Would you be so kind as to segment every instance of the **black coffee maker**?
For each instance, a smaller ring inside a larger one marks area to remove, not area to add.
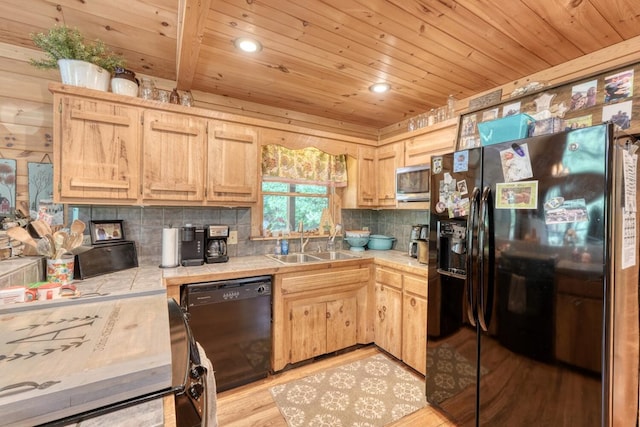
[[[181,243],[180,248],[181,266],[196,266],[204,264],[205,238],[205,231],[203,227],[188,224],[181,228]]]
[[[227,246],[227,239],[229,235],[229,227],[221,225],[208,225],[206,228],[206,248],[205,261],[208,263],[215,263],[226,262],[228,261]]]

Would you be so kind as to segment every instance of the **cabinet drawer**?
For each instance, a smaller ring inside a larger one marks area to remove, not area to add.
[[[376,282],[385,285],[397,288],[398,289],[402,289],[402,275],[400,272],[383,268],[378,267],[376,270]]]
[[[600,275],[595,274],[590,276],[578,273],[572,275],[565,273],[559,273],[557,276],[557,289],[558,293],[567,294],[583,297],[603,299],[604,295],[604,278]]]
[[[295,273],[285,275],[282,279],[282,294],[288,294],[319,289],[324,289],[337,286],[352,285],[359,286],[361,283],[369,281],[369,267],[356,268],[323,270],[300,273]]]
[[[427,277],[422,277],[410,275],[404,275],[404,291],[410,293],[426,298],[427,298]]]

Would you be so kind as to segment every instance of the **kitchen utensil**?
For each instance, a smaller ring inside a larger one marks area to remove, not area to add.
[[[72,237],[70,245],[68,249],[70,251],[82,245],[83,241],[83,234],[76,234],[72,233],[71,236]]]
[[[45,256],[49,258],[51,258],[55,257],[55,249],[53,248],[49,239],[45,237],[42,238],[37,241],[37,250],[39,254]]]
[[[51,252],[53,254],[49,257],[54,258],[56,257],[56,246],[55,241],[52,235],[50,234],[48,234],[43,237],[43,238],[47,240],[51,248]]]
[[[369,249],[378,250],[388,250],[392,248],[394,240],[396,238],[382,235],[371,235],[367,244]]]
[[[52,231],[50,225],[44,221],[40,220],[36,220],[31,222],[31,225],[40,237],[43,237],[47,235],[51,235]]]
[[[55,245],[55,251],[56,255],[55,258],[59,258],[64,252],[65,250],[64,246],[65,242],[68,238],[68,233],[67,233],[63,231],[57,231],[53,234],[53,238]]]
[[[72,222],[72,223],[70,227],[70,232],[73,233],[80,234],[80,235],[84,233],[86,226],[86,224],[82,221],[77,219]]]
[[[14,227],[7,230],[7,234],[12,238],[19,241],[24,243],[34,248],[37,248],[37,244],[35,240],[31,236],[27,230],[21,227]]]

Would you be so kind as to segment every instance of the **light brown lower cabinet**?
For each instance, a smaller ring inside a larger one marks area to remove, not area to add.
[[[426,336],[427,332],[426,328],[427,310],[427,283],[426,278],[407,274],[403,274],[403,304],[402,327],[402,360],[417,371],[426,375]]]
[[[376,281],[375,286],[376,310],[374,324],[376,345],[421,373],[426,375],[426,329],[427,307],[427,281],[426,274],[422,276],[383,266],[376,266]]]
[[[376,271],[375,296],[376,294],[375,333],[375,341],[378,346],[397,358],[402,359],[402,276],[401,272],[377,266]]]
[[[369,283],[371,264],[367,263],[360,265],[336,268],[331,266],[315,270],[278,274],[274,276],[273,307],[273,341],[272,366],[275,371],[281,370],[288,364],[298,362],[355,345],[373,342],[373,334],[368,322],[370,301],[373,297]]]

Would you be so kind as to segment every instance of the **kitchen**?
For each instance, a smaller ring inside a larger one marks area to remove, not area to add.
[[[170,224],[205,223],[224,224],[238,232],[238,245],[229,245],[230,258],[263,254],[272,252],[273,241],[254,238],[260,234],[261,225],[252,214],[253,206],[229,207],[229,203],[218,206],[202,207],[184,203],[172,203],[168,205],[145,204],[133,206],[95,201],[89,205],[71,202],[67,204],[69,213],[86,221],[117,218],[125,221],[128,239],[137,242],[139,260],[142,265],[159,264],[162,228]],[[28,44],[26,33],[21,35],[22,46],[17,48],[6,46],[3,58],[3,97],[14,104],[16,99],[20,100],[20,108],[30,114],[14,114],[15,119],[6,119],[8,129],[18,129],[8,134],[19,139],[17,146],[30,151],[29,158],[19,157],[16,148],[2,147],[4,158],[18,158],[18,198],[26,195],[26,161],[40,161],[46,153],[52,154],[51,142],[53,101],[48,88],[49,82],[59,82],[58,74],[38,71],[29,66],[27,60],[38,53]],[[359,156],[352,143],[361,146],[362,158],[367,159],[365,148],[378,145],[385,147],[401,141],[405,145],[404,159],[408,154],[421,153],[420,141],[427,139],[434,144],[442,143],[415,163],[427,163],[432,153],[451,151],[458,121],[454,119],[416,130],[407,135],[402,130],[407,129],[406,118],[412,114],[390,116],[396,119],[385,124],[377,123],[369,128],[353,125],[337,130],[337,119],[311,119],[310,115],[296,114],[292,125],[279,120],[269,124],[269,130],[285,131],[271,136],[283,140],[290,138],[292,146],[309,143],[338,152],[352,153],[351,159]],[[586,55],[562,66],[521,75],[509,82],[488,86],[485,91],[501,88],[505,97],[525,81],[544,81],[552,84],[571,80],[572,76],[586,75],[636,61],[637,38],[631,38],[609,48],[603,46],[598,54]],[[364,208],[344,203],[340,212],[345,229],[367,227],[377,233],[394,236],[398,239],[395,248],[408,248],[411,225],[425,222],[426,207],[406,209],[378,209],[378,202],[370,203]],[[224,104],[224,100],[201,91],[193,90],[197,107],[233,114],[233,110]],[[469,92],[458,94],[457,111],[465,111],[469,101],[483,91]],[[262,120],[276,112],[272,109],[260,109],[249,100],[246,104],[249,111],[263,112],[253,114]],[[415,114],[444,104],[448,90],[436,101],[415,110]],[[164,78],[158,73],[158,85],[167,89],[174,87],[174,79]],[[355,109],[372,118],[379,116],[360,107]],[[131,67],[141,75],[147,74],[144,66],[136,67]],[[47,23],[28,31],[41,31],[48,27]],[[189,31],[197,31],[197,25],[190,20]],[[11,16],[15,9],[8,9],[4,16]],[[378,138],[378,130],[382,128],[385,136]],[[11,2],[2,7],[11,8]],[[21,181],[24,189],[20,190]]]

